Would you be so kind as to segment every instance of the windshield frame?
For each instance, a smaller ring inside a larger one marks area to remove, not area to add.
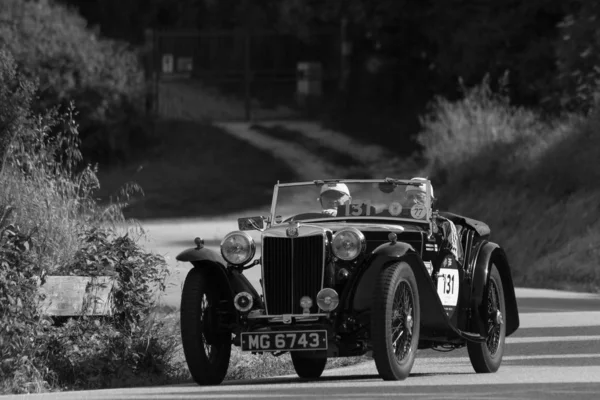
[[[433,214],[431,192],[431,184],[430,180],[418,180],[387,178],[382,179],[331,179],[283,183],[277,182],[274,187],[269,220],[271,226],[287,225],[289,223],[284,221],[278,222],[275,214],[279,190],[280,188],[298,186],[318,186],[324,184],[336,182],[341,183],[389,183],[401,185],[411,185],[418,186],[426,184],[426,206],[428,204],[426,216],[423,220],[419,220],[392,216],[346,216],[340,219],[347,220],[368,220],[379,219],[389,221],[401,222],[428,226],[432,231],[432,218]],[[318,218],[302,220],[301,223],[332,221],[339,221],[340,218],[325,216]]]

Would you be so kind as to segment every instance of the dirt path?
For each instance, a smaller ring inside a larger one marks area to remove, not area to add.
[[[308,138],[313,139],[319,142],[323,145],[347,154],[360,161],[366,164],[373,164],[388,156],[389,151],[380,146],[360,142],[342,133],[324,128],[319,123],[310,121],[286,121],[270,120],[272,121],[261,122],[256,124],[265,127],[274,127],[280,125],[291,131],[299,132]]]
[[[310,180],[328,178],[343,178],[343,171],[339,168],[323,159],[318,155],[312,153],[293,143],[273,138],[251,129],[251,123],[218,122],[214,124],[220,127],[229,133],[262,149],[268,151],[276,157],[287,163],[298,175],[299,179],[304,180]]]

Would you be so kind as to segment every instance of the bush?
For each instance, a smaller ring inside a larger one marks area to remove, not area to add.
[[[179,374],[174,359],[179,342],[165,322],[155,320],[153,311],[159,295],[163,292],[167,271],[166,263],[161,256],[145,252],[137,243],[138,232],[130,227],[123,231],[117,227],[124,221],[121,202],[100,208],[92,197],[98,186],[95,167],[83,164],[75,109],[71,104],[63,113],[53,109],[41,115],[34,115],[29,107],[35,86],[20,76],[12,59],[6,51],[0,51],[0,124],[4,148],[0,179],[0,281],[0,392],[35,392],[52,389],[118,386],[152,382],[166,382]],[[113,300],[112,316],[99,318],[79,316],[67,321],[40,315],[38,286],[50,275],[113,275],[117,281],[111,292]],[[135,186],[123,188],[126,195]]]
[[[465,90],[464,98],[454,102],[439,98],[424,119],[426,127],[417,140],[425,146],[424,157],[427,162],[425,174],[429,174],[435,185],[440,208],[485,221],[492,229],[492,240],[506,249],[516,284],[563,289],[599,290],[600,278],[597,271],[598,254],[586,246],[600,239],[598,220],[600,212],[596,206],[600,195],[596,182],[600,179],[600,167],[596,162],[600,157],[600,139],[596,133],[600,127],[600,115],[596,112],[588,116],[568,115],[556,120],[543,120],[541,116],[529,110],[512,106],[505,95],[491,91],[485,80],[480,86]]]
[[[560,106],[569,110],[585,113],[589,112],[600,104],[600,28],[598,23],[600,19],[600,4],[595,1],[585,1],[574,1],[578,6],[576,11],[567,15],[559,25],[559,38],[556,45],[558,77],[558,81],[561,91]]]
[[[39,82],[39,97],[33,102],[37,112],[60,105],[67,106],[70,101],[75,101],[80,112],[82,148],[87,157],[102,161],[127,156],[134,147],[132,141],[137,139],[142,146],[146,141],[140,140],[139,135],[149,135],[148,122],[143,114],[144,77],[138,60],[139,54],[124,43],[98,37],[96,33],[88,29],[86,21],[75,12],[51,0],[30,1],[4,0],[0,4],[0,13],[6,21],[0,25],[0,49],[4,48],[13,54],[26,77]]]
[[[445,184],[450,191],[450,183],[468,186],[477,178],[477,184],[492,185],[511,179],[536,163],[543,151],[564,135],[565,125],[554,121],[544,121],[539,114],[523,107],[512,106],[506,91],[508,81],[506,76],[499,81],[499,89],[495,93],[491,88],[487,75],[479,85],[469,88],[462,86],[463,98],[454,102],[438,96],[431,104],[427,114],[421,118],[423,128],[415,140],[423,147],[423,157],[427,165],[426,170],[438,184]]]

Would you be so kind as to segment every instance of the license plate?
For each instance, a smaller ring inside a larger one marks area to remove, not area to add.
[[[318,330],[314,331],[284,331],[251,333],[241,333],[241,347],[242,351],[277,351],[300,350],[327,350],[327,330]]]

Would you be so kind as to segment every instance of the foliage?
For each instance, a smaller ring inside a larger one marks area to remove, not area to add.
[[[15,63],[6,51],[0,51],[0,121],[4,146],[0,183],[3,189],[0,196],[0,392],[34,392],[64,388],[102,387],[166,381],[180,373],[172,364],[178,343],[164,323],[153,318],[153,308],[165,286],[167,267],[163,257],[144,251],[134,239],[134,230],[118,231],[117,226],[125,222],[121,202],[100,208],[93,197],[98,185],[95,167],[82,164],[78,126],[75,120],[76,112],[72,105],[62,112],[52,109],[40,115],[33,113],[29,106],[35,86],[17,72]],[[50,274],[91,276],[101,274],[114,276],[112,316],[100,318],[77,316],[66,323],[40,314],[38,288]]]
[[[543,122],[538,114],[528,109],[511,105],[507,92],[507,75],[498,82],[499,91],[493,92],[487,76],[478,86],[468,87],[462,84],[463,98],[454,102],[440,96],[436,97],[430,105],[428,112],[421,118],[422,130],[416,140],[423,148],[423,155],[427,162],[429,170],[442,184],[446,178],[459,185],[466,184],[475,177],[485,177],[494,176],[495,184],[500,180],[513,178],[513,174],[519,173],[524,166],[520,161],[534,162],[534,154],[528,153],[532,146],[541,146],[545,142],[554,140],[550,133],[556,131],[550,122]],[[470,168],[477,161],[477,169]]]
[[[5,206],[0,233],[0,374],[0,382],[23,388],[22,390],[31,390],[31,382],[40,380],[43,374],[40,359],[43,352],[38,340],[43,334],[36,303],[37,295],[37,284],[40,279],[41,267],[34,262],[31,251],[32,245],[32,232],[24,233],[17,226],[6,223],[10,216],[10,210]]]
[[[114,312],[118,317],[121,324],[129,330],[141,321],[151,311],[155,304],[155,291],[163,292],[165,288],[165,282],[168,272],[164,259],[160,256],[143,251],[128,234],[114,237],[110,231],[96,226],[93,226],[80,233],[80,247],[75,254],[71,263],[61,266],[54,273],[58,275],[72,275],[85,276],[112,275],[118,277],[119,287],[114,290],[113,297]]]
[[[567,15],[559,25],[560,33],[557,43],[557,55],[558,79],[563,93],[560,99],[560,107],[573,111],[577,111],[586,113],[599,104],[600,84],[600,5],[597,1],[581,0],[577,11]]]
[[[48,108],[68,107],[69,102],[75,101],[80,112],[82,148],[86,157],[102,161],[114,159],[115,155],[123,157],[131,151],[133,140],[138,140],[151,131],[143,114],[142,102],[145,89],[139,55],[124,43],[98,37],[96,33],[88,29],[86,21],[76,13],[51,0],[29,1],[5,0],[0,3],[0,14],[5,20],[0,26],[0,46],[13,54],[23,74],[29,79],[39,82],[37,96],[30,99],[35,111],[40,112]]]
[[[34,86],[30,83],[18,78],[16,64],[12,54],[0,48],[0,102],[3,106],[0,110],[0,160],[3,160],[7,149],[13,138],[18,136],[25,127],[34,90]]]
[[[464,98],[453,102],[439,98],[425,119],[425,128],[418,138],[426,147],[423,158],[429,163],[423,174],[429,175],[435,185],[440,208],[484,221],[491,227],[493,241],[501,245],[507,252],[516,285],[538,287],[597,291],[600,287],[600,276],[597,268],[598,254],[593,245],[600,237],[598,221],[600,215],[597,204],[600,193],[596,183],[600,177],[600,169],[595,161],[600,157],[600,139],[596,133],[600,125],[600,115],[596,112],[585,117],[578,115],[567,115],[555,120],[543,120],[539,114],[510,104],[503,93],[493,92],[485,81],[480,85],[467,90]]]

